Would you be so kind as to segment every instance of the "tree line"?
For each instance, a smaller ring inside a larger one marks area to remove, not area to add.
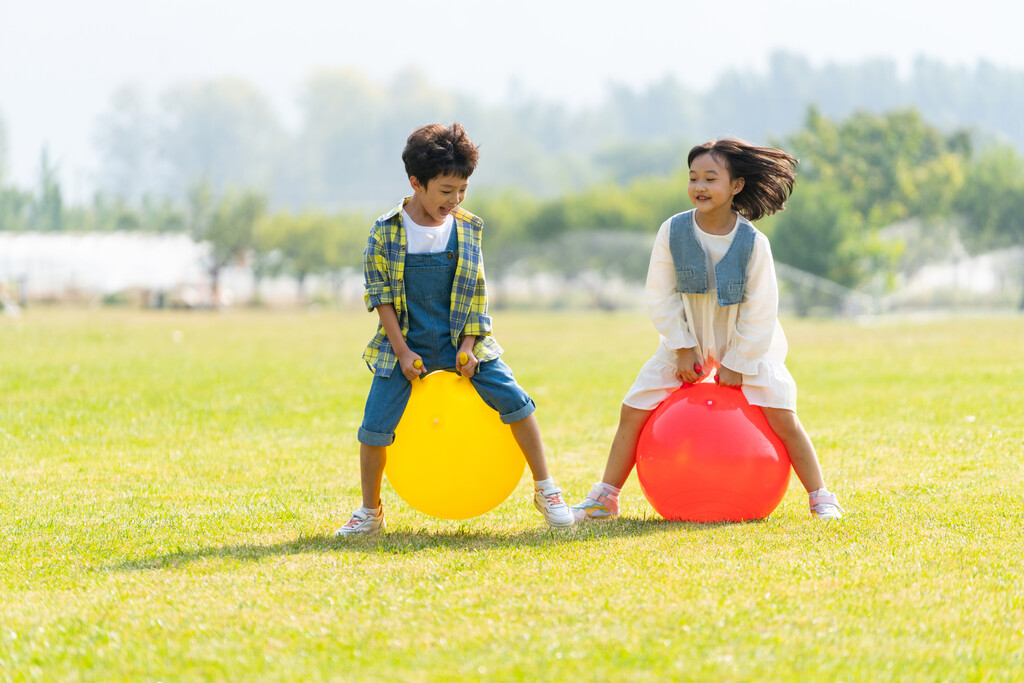
[[[921,57],[903,77],[895,61],[880,59],[845,65],[814,65],[799,55],[780,51],[771,57],[764,73],[731,70],[706,90],[697,91],[669,78],[639,89],[611,85],[602,101],[581,106],[546,102],[512,92],[501,104],[488,105],[471,96],[437,89],[417,71],[405,71],[386,83],[373,82],[352,69],[323,69],[312,72],[297,90],[295,114],[285,117],[255,85],[237,78],[182,83],[153,94],[131,83],[116,91],[94,125],[94,145],[98,161],[93,179],[100,201],[110,204],[117,197],[135,205],[156,197],[182,201],[196,180],[204,177],[216,193],[230,187],[248,187],[265,194],[271,207],[336,209],[377,207],[406,186],[398,158],[408,132],[425,122],[460,120],[482,148],[483,162],[475,179],[479,188],[517,187],[547,199],[602,183],[627,183],[634,178],[672,173],[685,149],[696,141],[732,135],[757,143],[778,139],[801,126],[809,105],[837,120],[861,111],[877,113],[914,108],[943,131],[968,126],[982,143],[994,138],[1024,149],[1024,72],[982,62],[972,66],[951,66]]]
[[[759,222],[758,227],[770,236],[776,260],[848,288],[881,293],[888,289],[895,273],[911,273],[927,263],[945,260],[959,248],[973,255],[1004,247],[1024,245],[1024,158],[1012,145],[983,138],[964,128],[946,132],[927,122],[915,108],[878,114],[862,111],[837,121],[815,107],[810,107],[797,131],[768,142],[792,152],[799,160],[797,185],[785,211]],[[499,248],[522,252],[525,245],[541,244],[531,252],[548,265],[585,260],[592,251],[590,234],[609,229],[653,236],[659,224],[669,216],[692,207],[686,195],[688,176],[684,158],[672,173],[635,179],[623,184],[607,183],[559,198],[539,201],[522,192],[489,193],[477,205],[488,219],[488,239]],[[612,243],[600,261],[621,272],[624,258],[629,258],[630,276],[641,280],[646,271],[648,253],[625,250]],[[571,253],[557,253],[542,246],[568,236],[576,247]]]
[[[768,142],[793,152],[800,160],[797,185],[787,210],[758,224],[771,237],[776,260],[853,289],[884,291],[893,275],[947,257],[958,244],[971,253],[1024,243],[1024,160],[1014,147],[966,129],[944,130],[928,122],[915,108],[879,114],[863,111],[838,120],[811,106],[794,132]],[[214,284],[225,265],[244,261],[259,280],[290,273],[301,287],[310,275],[330,276],[359,270],[366,234],[376,212],[380,214],[408,190],[402,187],[373,213],[364,210],[274,207],[266,192],[244,186],[219,189],[208,179],[189,186],[183,201],[98,197],[91,206],[65,206],[56,172],[44,157],[37,189],[22,190],[0,182],[0,230],[76,231],[145,230],[156,232],[184,232],[211,245],[210,275]],[[685,149],[679,148],[672,170],[621,180],[610,179],[560,196],[545,197],[520,187],[480,188],[475,174],[465,206],[485,219],[488,263],[492,275],[522,266],[565,272],[591,270],[641,281],[646,271],[649,246],[658,225],[668,216],[691,207],[686,195]]]

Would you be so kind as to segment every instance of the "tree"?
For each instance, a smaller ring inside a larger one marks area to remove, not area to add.
[[[300,99],[303,116],[303,125],[297,144],[297,162],[302,169],[301,177],[306,186],[292,189],[297,194],[301,193],[303,205],[315,204],[331,210],[345,204],[377,204],[391,201],[409,188],[400,160],[406,138],[420,124],[453,120],[457,113],[463,120],[478,108],[467,101],[463,107],[459,98],[433,88],[420,73],[411,70],[400,73],[390,85],[378,85],[351,69],[324,69],[316,72],[304,83]]]
[[[31,195],[12,186],[6,186],[8,151],[8,142],[5,120],[0,115],[0,231],[8,231],[15,232],[27,229],[29,222],[29,211],[32,204],[32,199]]]
[[[1,112],[0,114],[0,190],[2,190],[6,182],[8,164],[9,146],[6,125]],[[1,224],[0,229],[3,229]]]
[[[1013,149],[1002,144],[985,149],[969,167],[966,174],[969,179],[955,201],[955,206],[964,218],[967,226],[962,235],[966,247],[975,254],[985,250],[1024,245],[1024,159]],[[1018,308],[1024,312],[1024,292]],[[1024,274],[1024,263],[1020,271]]]
[[[986,149],[968,167],[966,174],[969,180],[955,198],[955,207],[964,217],[968,226],[963,237],[966,246],[974,253],[997,248],[1024,244],[1024,160],[1011,146],[997,145]]]
[[[964,161],[966,131],[956,131],[947,135],[925,122],[914,108],[880,115],[859,112],[837,124],[823,116],[817,108],[810,107],[802,130],[788,138],[785,145],[800,158],[799,172],[803,180],[835,182],[837,188],[849,196],[853,208],[865,218],[868,227],[880,228],[911,215],[939,215],[950,211],[950,199],[964,179],[958,168]]]
[[[94,145],[100,158],[99,185],[103,191],[134,203],[159,190],[157,136],[156,118],[140,88],[133,86],[126,86],[119,89],[113,94],[108,109],[99,115],[94,132]]]
[[[358,271],[362,264],[362,254],[370,221],[363,215],[355,213],[338,213],[333,215],[312,211],[294,214],[285,210],[261,218],[256,227],[251,263],[258,301],[260,283],[264,278],[288,272],[296,279],[298,300],[307,299],[306,284],[309,275],[326,275],[331,277],[336,290],[341,281],[340,275],[347,271]]]
[[[58,177],[58,169],[50,162],[48,150],[44,149],[41,155],[38,192],[30,212],[30,229],[45,232],[60,231],[63,227],[64,207],[62,193]]]
[[[298,299],[303,302],[306,298],[305,283],[309,275],[326,272],[334,262],[331,255],[337,252],[339,232],[330,217],[320,212],[306,212],[292,218],[287,224],[287,230],[282,248],[285,269],[296,279]]]
[[[209,243],[209,253],[206,268],[210,277],[212,306],[218,307],[220,303],[220,275],[223,268],[230,264],[241,260],[252,247],[255,227],[265,208],[265,200],[263,196],[252,191],[228,191],[216,202],[208,183],[200,183],[189,191],[188,227],[194,241]]]
[[[0,231],[20,232],[28,229],[30,222],[30,211],[33,204],[33,198],[31,194],[14,187],[0,186]]]
[[[262,216],[255,225],[250,260],[250,265],[253,275],[254,284],[253,305],[262,305],[263,301],[261,285],[265,278],[278,276],[284,268],[284,258],[283,247],[287,240],[288,226],[291,215],[283,211],[275,214]]]
[[[175,197],[185,196],[192,185],[201,180],[208,183],[214,192],[224,192],[229,186],[250,187],[266,193],[273,188],[284,140],[280,123],[265,97],[247,82],[235,78],[177,86],[161,96],[161,119],[158,135],[160,157],[167,169],[167,179],[163,186],[164,192]]]

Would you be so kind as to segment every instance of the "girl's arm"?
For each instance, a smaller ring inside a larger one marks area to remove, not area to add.
[[[421,360],[421,356],[410,349],[402,333],[396,310],[391,302],[376,307],[383,328],[399,361],[402,372],[410,381],[420,376],[422,370],[414,367],[415,360]]]
[[[758,233],[748,264],[746,284],[743,299],[739,306],[735,329],[721,364],[725,368],[737,373],[750,375],[757,374],[760,361],[770,349],[778,320],[778,290],[775,270],[769,242],[763,234]]]
[[[649,315],[656,329],[664,337],[669,348],[674,350],[695,348],[698,341],[689,330],[687,317],[682,295],[677,290],[675,268],[669,245],[670,220],[662,224],[656,238],[650,261],[645,290],[645,299]]]
[[[649,314],[658,332],[665,337],[667,346],[676,351],[677,378],[683,382],[696,383],[706,373],[697,370],[701,363],[701,353],[696,339],[689,329],[687,311],[683,297],[677,290],[675,267],[669,246],[670,220],[664,223],[659,230],[652,253],[645,289],[645,296]]]

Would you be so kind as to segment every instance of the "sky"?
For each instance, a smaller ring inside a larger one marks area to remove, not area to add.
[[[1003,67],[1024,69],[1024,53],[1017,34],[1024,21],[1024,4],[1002,0],[727,0],[618,0],[518,0],[514,2],[389,0],[0,0],[0,115],[8,134],[8,179],[23,187],[34,186],[43,147],[57,165],[70,200],[85,199],[96,164],[92,140],[97,116],[108,107],[112,93],[122,85],[137,85],[153,97],[174,84],[236,75],[249,81],[272,100],[286,122],[295,117],[295,101],[303,80],[317,67],[351,67],[382,84],[409,66],[420,70],[435,87],[476,95],[484,102],[500,104],[512,91],[580,107],[600,101],[611,83],[639,89],[670,76],[691,87],[703,89],[728,70],[764,72],[771,53],[782,50],[803,56],[817,66],[828,63],[855,64],[871,58],[893,59],[905,70],[918,55],[952,65],[974,66],[981,60]]]

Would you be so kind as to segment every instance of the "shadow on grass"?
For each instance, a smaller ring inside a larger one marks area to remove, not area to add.
[[[491,551],[503,548],[538,547],[570,543],[584,543],[596,540],[643,536],[672,531],[698,534],[714,528],[761,523],[757,521],[734,523],[701,523],[670,521],[659,518],[628,518],[607,522],[579,524],[567,529],[539,528],[506,533],[474,531],[464,527],[442,531],[430,530],[392,531],[375,536],[340,539],[330,535],[301,536],[296,540],[267,545],[258,543],[215,546],[190,550],[181,550],[161,555],[129,560],[107,567],[106,571],[140,571],[171,568],[211,559],[227,559],[257,561],[270,557],[324,553],[409,554],[438,549],[456,550],[470,552]]]

